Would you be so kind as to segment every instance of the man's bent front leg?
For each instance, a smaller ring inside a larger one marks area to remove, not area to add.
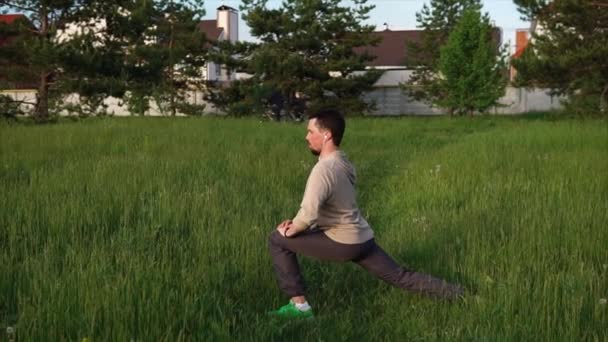
[[[296,254],[285,246],[285,242],[286,238],[281,235],[275,228],[269,238],[269,248],[278,284],[281,291],[291,298],[305,295],[305,287],[304,280],[301,274]]]

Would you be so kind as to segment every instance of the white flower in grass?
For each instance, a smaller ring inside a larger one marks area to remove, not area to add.
[[[6,328],[7,338],[8,336],[8,341],[14,341],[15,335],[14,337],[15,332],[15,328],[9,326]]]
[[[440,173],[441,169],[441,165],[440,164],[436,164],[434,169],[430,169],[429,172],[430,176],[437,175]]]
[[[606,298],[600,298],[599,301],[599,305],[606,305],[608,301]]]

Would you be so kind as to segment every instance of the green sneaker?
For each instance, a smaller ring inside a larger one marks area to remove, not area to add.
[[[290,301],[288,304],[283,306],[277,310],[269,312],[269,314],[276,317],[285,318],[312,318],[314,317],[312,309],[306,311],[302,311],[297,308],[294,303]]]

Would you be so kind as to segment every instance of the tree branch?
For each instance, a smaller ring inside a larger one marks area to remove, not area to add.
[[[596,2],[592,2],[589,4],[593,6],[604,7],[608,7],[608,3],[600,3]]]
[[[11,98],[10,102],[13,103],[21,105],[23,104],[32,105],[36,105],[36,103],[23,100],[16,100]]]
[[[2,1],[0,0],[0,5],[5,6],[10,8],[14,8],[19,10],[32,12],[36,12],[38,10],[34,7],[30,7],[18,5],[15,4],[10,1]]]

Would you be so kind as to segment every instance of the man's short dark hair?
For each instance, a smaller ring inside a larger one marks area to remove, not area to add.
[[[332,138],[333,142],[336,146],[340,146],[341,141],[345,130],[345,121],[343,116],[338,110],[332,109],[322,109],[317,111],[310,114],[309,119],[315,118],[317,126],[321,129],[329,130],[332,134]]]

